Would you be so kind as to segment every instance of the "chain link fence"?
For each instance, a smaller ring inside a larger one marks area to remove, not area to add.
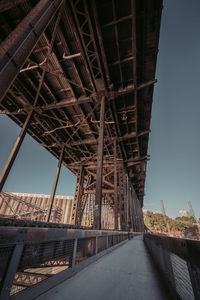
[[[0,234],[0,299],[29,299],[25,293],[37,285],[36,295],[40,295],[40,289],[48,289],[56,285],[58,282],[63,280],[62,274],[66,274],[67,270],[71,274],[68,277],[72,276],[85,261],[102,254],[103,256],[103,251],[120,243],[128,238],[128,232],[109,231],[103,230],[98,231],[94,230],[63,229],[41,228],[15,228],[11,227],[3,228]]]
[[[144,234],[144,241],[158,269],[162,275],[164,280],[168,286],[171,291],[172,295],[175,299],[181,299],[185,300],[200,299],[200,242],[198,241],[186,239],[175,238],[158,235],[150,234]]]

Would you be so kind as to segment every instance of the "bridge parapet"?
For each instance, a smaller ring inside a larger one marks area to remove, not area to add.
[[[163,236],[161,235],[150,234],[146,233],[148,234],[144,234],[144,241],[154,261],[164,280],[173,294],[175,299],[200,299],[200,242],[195,240],[183,239]]]
[[[32,299],[70,277],[103,255],[111,251],[121,243],[134,235],[134,233],[118,231],[63,228],[45,228],[1,227],[0,240],[0,299]]]

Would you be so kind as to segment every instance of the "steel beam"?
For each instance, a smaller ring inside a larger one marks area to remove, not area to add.
[[[74,106],[77,106],[81,104],[92,102],[92,99],[88,97],[84,97],[79,99],[74,98],[63,100],[59,102],[47,105],[45,105],[41,107],[38,107],[43,111],[47,111],[53,109],[57,109]]]
[[[64,146],[63,146],[61,151],[59,159],[55,177],[53,186],[49,202],[49,205],[46,217],[46,222],[49,222],[50,221],[51,211],[53,206],[54,198],[56,191],[58,180],[59,179],[60,171],[62,164],[63,157],[64,151]]]
[[[111,142],[118,141],[118,142],[129,139],[136,137],[136,133],[134,132],[131,133],[123,135],[125,136],[115,137],[105,137],[104,140],[109,142],[109,141]],[[84,144],[97,144],[97,140],[93,138],[89,139],[85,139],[81,141],[74,141],[70,143],[70,146],[76,146]],[[139,136],[146,134],[150,133],[148,132],[150,131],[147,131],[139,133]]]
[[[118,176],[117,171],[117,149],[116,140],[114,143],[114,222],[115,230],[118,230],[118,189],[117,174]]]
[[[98,143],[98,155],[97,166],[97,170],[96,175],[97,173],[96,186],[95,200],[94,217],[94,228],[97,229],[101,229],[101,214],[102,194],[102,186],[103,168],[103,164],[104,144],[104,129],[105,109],[105,96],[103,96],[101,101],[100,120],[99,136]]]
[[[8,159],[0,176],[0,192],[1,192],[8,176],[14,162],[19,150],[21,145],[23,141],[29,126],[31,120],[33,115],[33,111],[30,111],[28,115],[19,135],[10,154]]]
[[[15,7],[20,4],[26,1],[27,0],[1,0],[0,3],[0,12],[2,12],[10,9]]]
[[[42,34],[64,1],[64,0],[41,0],[9,35],[4,41],[1,45],[0,50],[0,102],[1,102],[9,88],[18,74],[40,38]]]

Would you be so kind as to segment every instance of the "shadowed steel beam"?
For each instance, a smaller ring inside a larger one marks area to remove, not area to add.
[[[129,222],[128,222],[130,230],[133,230],[133,214],[132,201],[131,197],[130,184],[130,180],[128,176],[127,185],[127,195],[128,199],[129,215]]]
[[[49,205],[46,217],[46,222],[49,222],[50,220],[51,213],[53,205],[54,199],[54,198],[56,191],[58,180],[59,179],[60,171],[62,163],[64,151],[64,146],[63,146],[61,151],[59,159],[55,177],[53,186],[49,202]]]
[[[1,12],[11,9],[11,8],[15,7],[21,3],[25,2],[27,0],[1,0],[0,3],[0,12]]]
[[[116,140],[114,143],[114,222],[115,230],[118,230],[118,197],[117,180],[117,149]]]
[[[30,111],[28,115],[19,135],[10,154],[8,159],[0,176],[0,192],[1,192],[8,176],[14,162],[25,136],[30,123],[31,119],[33,115],[33,111]]]
[[[31,53],[42,34],[64,1],[64,0],[41,0],[19,24],[2,43],[0,49],[0,102],[1,102],[6,93],[26,61],[26,60]]]
[[[102,183],[103,167],[103,163],[104,143],[104,128],[105,108],[105,96],[103,96],[101,101],[100,120],[99,136],[98,143],[98,155],[97,166],[97,170],[96,175],[97,173],[96,184],[95,202],[94,213],[94,228],[97,229],[101,229],[101,214],[102,194]]]
[[[91,102],[92,100],[92,99],[88,97],[84,97],[83,99],[78,99],[74,98],[63,100],[57,103],[53,104],[45,105],[41,107],[40,107],[42,111],[46,111],[48,110],[62,108],[67,107],[71,107],[73,104],[74,106],[78,105]]]

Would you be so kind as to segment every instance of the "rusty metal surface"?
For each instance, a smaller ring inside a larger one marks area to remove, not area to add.
[[[55,285],[55,282],[63,281],[63,277],[57,276],[61,273],[71,269],[76,270],[75,265],[79,264],[93,256],[127,239],[128,237],[128,232],[106,231],[76,229],[46,228],[26,228],[2,227],[0,234],[0,250],[1,254],[0,275],[0,300],[10,299],[10,296],[17,296],[20,291],[19,297],[23,296],[24,291],[40,283],[36,288],[36,293],[39,295],[43,289],[48,289]],[[56,278],[51,280],[52,276]],[[43,286],[43,281],[46,282]]]
[[[27,132],[58,159],[63,145],[65,145],[63,164],[76,175],[81,164],[84,168],[86,178],[91,175],[91,184],[97,181],[95,177],[98,157],[97,152],[100,118],[100,98],[105,95],[106,102],[105,119],[104,164],[102,188],[112,207],[114,193],[108,193],[114,183],[113,161],[114,149],[113,141],[117,142],[117,163],[120,168],[124,166],[142,206],[143,202],[146,167],[153,89],[155,81],[155,72],[162,4],[161,0],[153,1],[127,0],[125,6],[123,1],[89,1],[85,0],[73,1],[66,1],[61,10],[53,16],[50,23],[44,19],[39,31],[28,25],[26,15],[33,14],[35,7],[40,4],[31,0],[9,2],[5,11],[2,5],[0,29],[1,43],[7,47],[1,50],[3,63],[1,70],[4,79],[12,84],[6,95],[2,89],[2,101],[0,105],[1,112],[6,114],[22,127],[29,111],[33,109],[34,113]],[[29,50],[27,45],[23,43],[24,61],[19,63],[15,60],[15,56],[11,48],[13,44],[4,41],[13,41],[17,38],[23,39],[23,35],[18,32],[18,27],[22,29],[22,24],[27,25],[27,35],[31,35],[32,41]],[[6,71],[5,66],[8,62],[16,70]],[[58,9],[62,1],[58,1],[53,4]],[[87,187],[83,192],[88,193]],[[39,17],[40,12],[36,9]]]

